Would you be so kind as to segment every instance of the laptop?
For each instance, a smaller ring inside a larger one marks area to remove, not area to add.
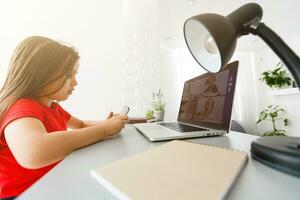
[[[148,139],[151,141],[160,141],[178,139],[183,139],[200,137],[217,136],[225,134],[229,132],[230,128],[232,108],[238,67],[238,61],[236,61],[226,65],[220,72],[214,74],[210,73],[206,73],[186,81],[184,85],[178,116],[176,122],[166,122],[148,123],[134,124],[135,128]]]

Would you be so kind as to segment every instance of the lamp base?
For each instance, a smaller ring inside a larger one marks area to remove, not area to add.
[[[276,136],[268,137],[263,137],[256,140],[252,142],[251,147],[251,156],[258,161],[266,165],[289,174],[300,177],[300,137]]]

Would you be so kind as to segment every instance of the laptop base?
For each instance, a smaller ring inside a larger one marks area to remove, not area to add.
[[[134,124],[135,128],[143,135],[149,140],[153,142],[160,141],[164,141],[178,139],[187,139],[203,137],[207,137],[218,136],[226,134],[228,132],[221,130],[207,130],[203,131],[187,132],[182,133],[162,126],[158,124],[154,123],[140,123],[138,124]]]

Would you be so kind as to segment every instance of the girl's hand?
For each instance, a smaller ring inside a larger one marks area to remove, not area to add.
[[[128,121],[128,116],[126,115],[116,115],[104,121],[105,128],[107,137],[114,135],[118,133],[123,129],[125,125]]]
[[[108,115],[106,119],[109,119],[118,115],[121,115],[117,113],[113,113],[112,110]]]
[[[109,119],[113,117],[114,116],[113,112],[110,112],[107,117],[106,119]]]

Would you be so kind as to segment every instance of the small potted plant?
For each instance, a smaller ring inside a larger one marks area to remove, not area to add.
[[[152,97],[153,101],[152,102],[152,107],[154,111],[154,117],[155,117],[157,121],[162,121],[164,120],[165,110],[166,103],[162,101],[162,97],[163,95],[160,89],[159,88],[158,92],[153,92]]]
[[[267,131],[262,135],[265,136],[284,136],[286,135],[286,131],[277,129],[276,125],[276,121],[279,120],[283,120],[284,126],[287,126],[288,124],[288,119],[286,118],[279,118],[279,114],[280,112],[284,112],[284,109],[280,108],[278,105],[274,106],[275,105],[270,105],[264,110],[260,112],[259,119],[256,123],[257,124],[258,124],[265,120],[271,120],[273,130],[269,131]]]
[[[147,119],[151,119],[154,118],[154,111],[149,109],[149,110],[146,111],[146,117]]]
[[[288,75],[287,71],[284,69],[283,68],[283,63],[281,62],[279,62],[274,70],[269,70],[262,73],[262,77],[259,80],[266,83],[269,87],[273,88],[273,87],[277,88],[281,88],[285,86],[289,86],[292,84],[292,80]]]

